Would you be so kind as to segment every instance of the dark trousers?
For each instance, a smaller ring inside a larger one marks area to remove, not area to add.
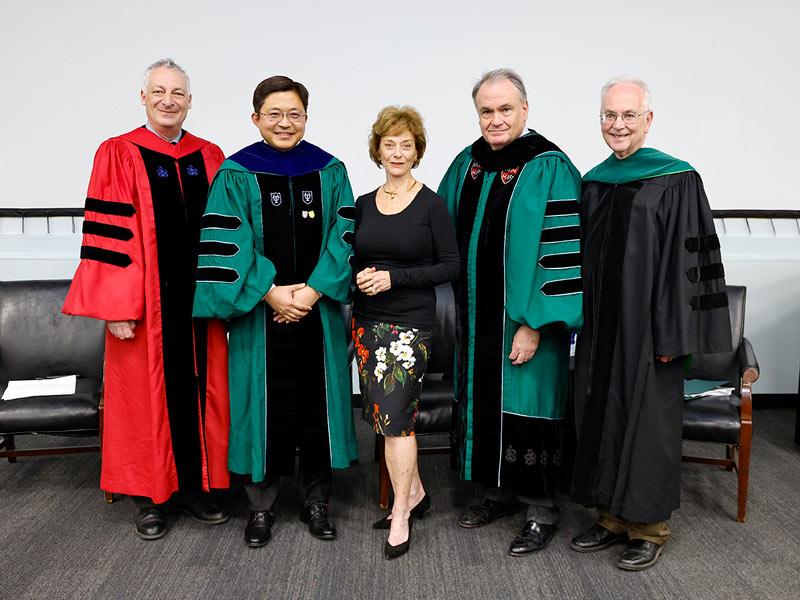
[[[136,496],[130,496],[137,508],[141,510],[157,506],[163,509],[170,503],[177,503],[186,502],[198,496],[207,495],[207,492],[197,491],[184,491],[180,490],[175,492],[167,502],[158,505],[153,502],[151,498]]]
[[[554,525],[558,522],[559,514],[559,510],[553,497],[531,497],[518,495],[507,489],[499,487],[484,487],[484,498],[496,502],[504,504],[510,504],[513,502],[520,502],[526,505],[526,516],[527,520],[534,520],[539,523],[549,525]]]
[[[297,474],[298,486],[303,499],[304,507],[317,503],[328,504],[332,483],[332,469],[319,469],[305,468],[301,459]],[[272,510],[278,496],[281,477],[256,483],[252,481],[244,485],[249,502],[251,511]]]

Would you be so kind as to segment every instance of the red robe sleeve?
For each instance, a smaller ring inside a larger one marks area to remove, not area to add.
[[[96,153],[86,200],[80,263],[75,274],[63,308],[63,313],[90,317],[109,321],[142,319],[144,312],[144,265],[141,229],[138,209],[140,200],[136,184],[135,165],[127,143],[119,139],[111,139],[103,143]]]

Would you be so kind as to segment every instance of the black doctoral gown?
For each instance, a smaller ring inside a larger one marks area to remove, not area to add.
[[[578,440],[572,486],[573,499],[587,505],[600,505],[619,517],[638,522],[654,522],[667,519],[680,502],[680,485],[684,363],[691,354],[730,351],[731,342],[724,274],[712,217],[700,177],[691,166],[653,149],[644,148],[622,161],[613,156],[585,175],[580,205],[583,255],[581,270],[584,288],[584,327],[578,338],[575,377],[575,403]],[[658,362],[656,355],[675,356],[669,363]]]

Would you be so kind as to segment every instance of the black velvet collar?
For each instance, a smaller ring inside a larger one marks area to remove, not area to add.
[[[533,130],[528,130],[528,133],[521,136],[500,150],[494,151],[482,137],[473,143],[471,150],[471,154],[475,161],[486,171],[499,171],[519,166],[528,162],[540,154],[550,151],[561,151],[557,146]]]

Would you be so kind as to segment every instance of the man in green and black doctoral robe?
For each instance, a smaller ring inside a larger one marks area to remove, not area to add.
[[[229,448],[229,467],[232,472],[249,476],[246,486],[251,512],[245,531],[245,543],[256,548],[269,542],[280,478],[294,472],[296,449],[300,450],[298,480],[304,503],[301,518],[315,537],[332,540],[337,533],[327,509],[333,468],[347,468],[357,457],[346,338],[340,303],[347,301],[351,276],[350,258],[355,206],[345,167],[338,159],[302,139],[307,118],[308,92],[303,85],[283,76],[274,76],[260,83],[254,92],[252,120],[264,139],[237,152],[223,163],[212,185],[202,224],[194,315],[230,319],[230,353],[231,434]]]
[[[602,91],[601,132],[613,155],[585,175],[581,204],[581,222],[583,237],[584,328],[578,337],[575,380],[577,446],[572,488],[573,499],[598,508],[599,521],[572,541],[572,548],[582,553],[601,550],[624,540],[628,543],[616,565],[625,570],[643,570],[655,564],[670,533],[666,521],[679,505],[680,489],[684,365],[687,355],[729,351],[732,343],[723,268],[711,213],[700,177],[689,164],[643,145],[653,117],[647,87],[640,79],[620,78],[609,81]]]
[[[511,555],[520,555],[544,548],[555,532],[559,512],[553,498],[562,457],[562,424],[568,385],[569,336],[581,323],[578,204],[580,176],[566,155],[554,144],[532,130],[525,131],[528,108],[526,92],[519,75],[506,68],[486,73],[472,91],[483,136],[457,156],[440,185],[439,194],[445,198],[456,225],[462,264],[457,290],[457,354],[456,399],[453,439],[455,467],[463,479],[481,484],[484,492],[483,502],[469,508],[458,524],[473,529],[519,509],[521,500],[527,507],[525,524],[510,546]]]

